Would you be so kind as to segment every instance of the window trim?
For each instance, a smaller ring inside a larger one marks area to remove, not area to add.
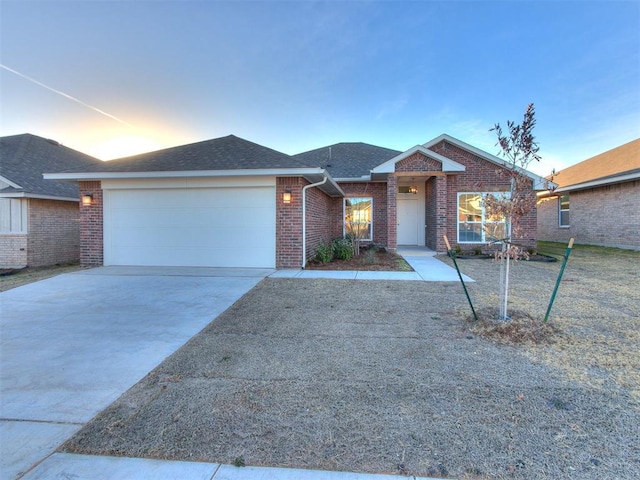
[[[373,241],[373,234],[374,226],[373,219],[374,215],[373,214],[374,200],[372,196],[348,196],[343,198],[343,213],[342,217],[343,237],[347,237],[347,223],[346,218],[347,204],[346,206],[347,201],[353,199],[366,200],[370,200],[370,218],[369,222],[359,222],[370,226],[369,230],[370,234],[369,238],[361,238],[360,241]]]
[[[558,228],[570,228],[571,224],[570,219],[571,215],[570,214],[570,197],[568,193],[558,196]],[[562,213],[566,211],[568,218],[568,223],[564,224],[562,222]],[[568,208],[562,209],[562,199],[566,196]]]
[[[483,201],[480,206],[481,210],[481,221],[460,221],[460,199],[462,195],[479,195],[484,198],[486,195],[509,194],[509,192],[502,191],[494,192],[479,192],[457,192],[456,217],[456,235],[458,244],[475,244],[486,243],[490,241],[486,239],[486,232],[485,225],[490,224],[505,224],[505,233],[509,236],[509,232],[506,231],[507,225],[506,219],[504,219],[500,222],[494,221],[487,221],[486,210]],[[465,241],[460,239],[460,226],[463,224],[479,224],[480,226],[481,239],[477,241]]]

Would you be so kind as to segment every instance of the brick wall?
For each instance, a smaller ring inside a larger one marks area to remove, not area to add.
[[[454,174],[446,176],[446,212],[440,212],[446,219],[446,226],[445,231],[453,247],[457,244],[457,192],[484,192],[509,191],[510,181],[508,177],[497,175],[501,167],[494,164],[443,140],[429,149],[465,166],[467,171],[459,174]],[[527,246],[535,246],[537,224],[536,219],[536,209],[534,208],[521,222],[522,229],[519,235],[513,238],[514,242]],[[474,244],[465,243],[460,246],[465,249],[474,249]],[[437,251],[444,249],[442,244]],[[477,245],[483,247],[484,243]]]
[[[307,261],[313,258],[317,247],[323,244],[328,244],[335,238],[341,235],[342,232],[337,232],[336,225],[336,204],[340,204],[341,199],[335,199],[328,196],[318,188],[309,188],[306,193],[306,257]]]
[[[36,199],[29,199],[28,218],[27,264],[34,267],[78,262],[80,254],[79,207],[77,202]]]
[[[276,268],[292,268],[296,269],[301,268],[302,258],[302,189],[306,182],[300,178],[295,178],[279,177],[276,181]],[[284,191],[291,191],[291,203],[285,205],[282,200]]]
[[[22,268],[28,265],[27,258],[27,234],[0,234],[0,268]]]
[[[569,212],[570,220],[570,228],[559,228],[558,223],[558,197],[554,196],[538,200],[538,239],[554,241],[565,243],[573,236],[575,243],[608,246],[621,248],[640,249],[640,211],[636,202],[640,196],[640,180],[621,184],[612,185],[586,190],[570,192],[569,196],[570,208]]]
[[[417,152],[398,162],[395,169],[396,172],[427,171],[442,171],[441,163],[435,160],[430,158],[419,152]]]
[[[103,265],[104,260],[103,245],[103,193],[100,181],[81,181],[79,183],[81,199],[84,194],[89,194],[93,196],[93,200],[91,205],[84,205],[80,204],[80,263],[84,266],[98,266]]]
[[[309,184],[305,179],[294,177],[279,177],[276,181],[276,268],[282,269],[289,268],[297,269],[301,268],[303,259],[302,250],[302,193],[303,187]],[[323,243],[329,243],[332,239],[341,235],[341,226],[339,232],[337,224],[338,206],[341,205],[341,199],[332,198],[328,196],[317,187],[313,187],[306,190],[306,257],[307,261],[314,257],[316,248]],[[291,191],[291,203],[285,204],[282,200],[285,191]]]
[[[366,182],[354,182],[352,183],[340,183],[339,185],[345,193],[345,197],[371,197],[373,200],[373,244],[380,246],[389,247],[388,236],[388,216],[387,212],[388,204],[388,191],[386,183]],[[342,236],[343,210],[342,199],[339,199],[339,211],[337,217],[338,229],[335,236]],[[361,242],[364,245],[371,242]],[[393,194],[395,197],[395,190]]]

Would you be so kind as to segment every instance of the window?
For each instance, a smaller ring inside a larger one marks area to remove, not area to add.
[[[6,234],[27,233],[27,218],[26,199],[0,198],[0,234]]]
[[[569,216],[569,196],[570,195],[566,194],[559,197],[559,227],[570,227]]]
[[[361,197],[357,198],[344,198],[344,235],[353,236],[362,240],[372,240],[372,205],[373,201],[371,197]]]
[[[501,240],[506,237],[506,222],[503,217],[491,216],[485,211],[483,198],[487,195],[496,195],[491,193],[458,193],[458,243],[483,243]]]

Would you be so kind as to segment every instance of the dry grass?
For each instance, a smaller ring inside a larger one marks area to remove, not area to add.
[[[66,451],[147,457],[289,467],[447,477],[469,480],[492,479],[591,479],[640,477],[640,393],[638,337],[640,320],[639,253],[577,248],[572,255],[551,318],[551,331],[538,332],[560,264],[519,262],[512,270],[511,312],[524,319],[521,327],[499,335],[500,341],[480,337],[478,327],[464,322],[470,311],[459,283],[375,282],[347,280],[266,279],[85,427],[62,448]],[[488,312],[497,302],[497,266],[490,260],[459,261],[463,271],[477,281],[468,286],[479,312]]]
[[[561,331],[552,323],[546,323],[524,311],[512,309],[509,313],[510,321],[497,320],[499,316],[498,309],[494,307],[487,307],[475,312],[479,319],[470,314],[466,319],[468,328],[474,334],[506,344],[522,344],[527,343],[538,344],[554,342]]]

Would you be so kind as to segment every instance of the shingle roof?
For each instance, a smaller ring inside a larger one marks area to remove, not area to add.
[[[364,176],[368,176],[373,168],[387,161],[401,153],[400,151],[385,148],[359,142],[354,143],[339,143],[294,155],[294,158],[326,169],[332,177],[337,179],[354,178],[360,178]]]
[[[232,135],[224,137],[113,160],[105,162],[99,165],[91,165],[86,169],[77,168],[62,171],[66,173],[88,172],[86,173],[105,172],[152,172],[234,170],[285,168],[304,168],[309,166],[288,155]],[[50,173],[61,173],[52,171]]]
[[[640,139],[636,139],[628,143],[583,161],[560,171],[553,177],[553,181],[561,188],[583,183],[606,177],[611,177],[630,172],[640,168]]]
[[[66,198],[79,198],[78,183],[48,180],[44,179],[42,174],[46,172],[57,171],[73,168],[85,168],[104,163],[99,160],[82,153],[61,145],[57,142],[30,134],[22,134],[0,138],[0,175],[21,188],[9,187],[0,190],[0,193],[18,193]]]

